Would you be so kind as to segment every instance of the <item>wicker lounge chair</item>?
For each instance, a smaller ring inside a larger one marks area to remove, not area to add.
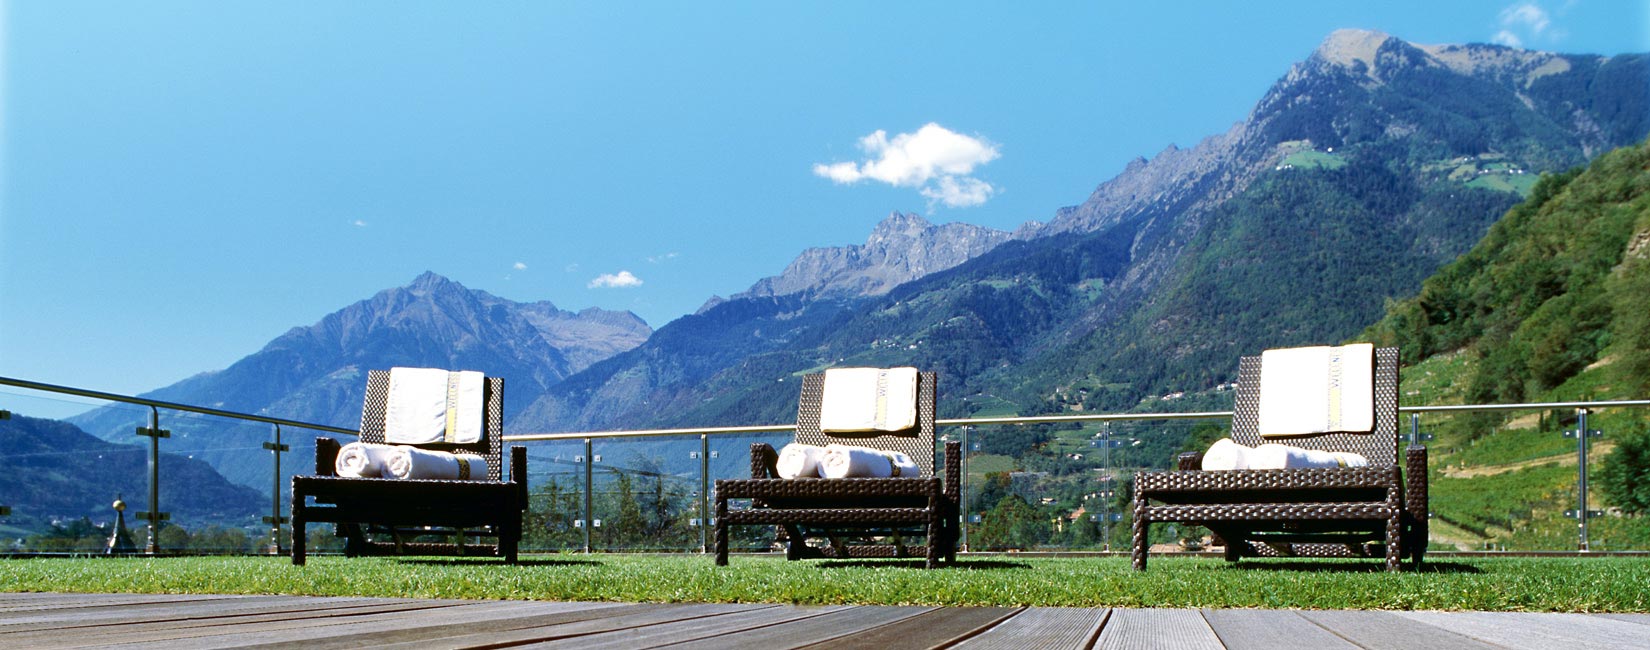
[[[1236,562],[1243,557],[1384,557],[1387,570],[1397,571],[1402,557],[1420,565],[1427,541],[1426,449],[1412,443],[1400,457],[1397,424],[1398,349],[1380,348],[1374,351],[1374,429],[1367,433],[1333,433],[1287,440],[1287,444],[1312,449],[1355,452],[1368,458],[1369,466],[1357,468],[1201,471],[1202,453],[1186,453],[1177,458],[1179,471],[1137,473],[1135,480],[1133,539],[1133,567],[1142,571],[1146,567],[1149,525],[1166,521],[1207,527],[1225,542],[1225,559]],[[1264,442],[1258,434],[1261,356],[1241,358],[1231,439],[1251,448]]]
[[[936,374],[919,373],[917,424],[913,428],[874,436],[825,432],[820,427],[824,374],[804,376],[795,433],[795,442],[814,445],[848,444],[902,452],[910,456],[923,471],[919,478],[778,478],[776,450],[764,442],[751,445],[752,479],[717,480],[715,492],[715,562],[719,567],[728,564],[728,527],[735,525],[778,525],[787,547],[787,559],[824,558],[925,557],[927,569],[937,567],[942,557],[948,562],[954,561],[958,530],[961,448],[957,441],[946,442],[943,480],[936,474],[934,426]],[[751,508],[738,510],[728,509],[729,499],[752,499]],[[847,536],[872,537],[871,544],[848,544]],[[904,544],[905,535],[926,537],[924,545]],[[809,538],[830,543],[810,546]]]
[[[316,439],[316,475],[292,477],[292,560],[295,565],[304,565],[306,552],[305,525],[314,522],[336,523],[338,535],[346,538],[345,556],[403,553],[424,555],[493,554],[516,563],[521,532],[522,513],[527,505],[526,449],[517,445],[510,450],[509,482],[502,475],[502,378],[487,377],[483,392],[484,409],[481,441],[469,445],[441,444],[418,445],[424,448],[473,453],[483,456],[488,464],[488,480],[433,480],[337,477],[334,463],[342,445],[330,438]],[[374,369],[369,372],[360,433],[361,442],[384,443],[390,372]],[[453,536],[453,543],[414,543],[412,538],[433,535]],[[465,536],[494,538],[495,545],[464,544]]]

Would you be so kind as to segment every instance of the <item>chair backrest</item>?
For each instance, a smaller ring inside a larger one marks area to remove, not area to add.
[[[1394,465],[1400,457],[1397,418],[1398,399],[1397,395],[1399,356],[1398,347],[1374,349],[1374,429],[1366,433],[1332,433],[1276,439],[1263,439],[1259,434],[1259,412],[1262,363],[1259,355],[1241,357],[1240,362],[1231,435],[1234,442],[1251,447],[1268,442],[1277,442],[1310,449],[1351,452],[1363,455],[1372,466]]]
[[[805,374],[799,401],[795,439],[798,443],[821,446],[832,444],[854,445],[904,453],[921,468],[923,477],[933,476],[935,468],[935,402],[937,375],[931,371],[918,374],[916,426],[901,431],[847,432],[827,432],[821,430],[821,407],[824,390],[824,373]]]
[[[502,414],[503,378],[486,377],[483,388],[484,413],[481,439],[477,443],[461,444],[437,443],[414,445],[421,448],[448,451],[464,451],[482,456],[487,461],[489,480],[503,481],[502,452]],[[360,429],[360,442],[385,444],[385,428],[387,416],[390,378],[389,370],[369,370]]]

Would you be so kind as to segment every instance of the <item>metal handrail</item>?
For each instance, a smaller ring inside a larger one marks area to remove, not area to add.
[[[0,384],[41,391],[59,393],[108,401],[112,401],[173,410],[301,428],[355,436],[359,435],[357,430],[280,418],[224,410],[84,389],[0,376]]]
[[[1177,413],[1125,413],[1076,415],[937,419],[934,424],[938,427],[965,426],[1047,424],[1055,423],[1211,419],[1230,419],[1233,414],[1232,410]],[[795,429],[793,424],[757,426],[622,430],[595,432],[541,433],[506,435],[503,440],[511,442],[578,440],[589,438],[619,438],[785,432]],[[1591,409],[1626,407],[1650,407],[1650,400],[1617,400],[1613,401],[1587,401],[1474,405],[1444,405],[1399,407],[1400,413],[1459,412],[1480,412],[1553,409],[1558,408]]]
[[[349,435],[359,435],[357,430],[299,421],[96,391],[0,376],[0,384],[35,390],[218,416]],[[979,418],[936,419],[935,425],[940,427],[963,426],[1050,424],[1057,423],[1231,418],[1232,410],[1182,413],[1127,413]],[[793,424],[747,426],[643,429],[588,432],[506,434],[502,439],[508,442],[579,440],[590,438],[619,438],[766,433],[778,433],[794,430]],[[1638,400],[1588,401],[1470,405],[1400,406],[1400,413],[1477,412],[1554,409],[1560,408],[1589,409],[1628,407],[1650,407],[1650,399]]]

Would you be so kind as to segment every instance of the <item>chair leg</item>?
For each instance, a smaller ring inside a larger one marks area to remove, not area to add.
[[[1132,563],[1133,570],[1142,571],[1146,570],[1147,562],[1147,540],[1149,528],[1149,522],[1139,514],[1141,508],[1137,508],[1135,517],[1132,527],[1133,536]]]
[[[515,516],[506,515],[504,523],[498,527],[499,543],[501,553],[508,564],[514,565],[519,563],[519,549],[522,532],[519,512],[511,512]]]
[[[784,528],[787,538],[787,561],[801,560],[803,556],[803,551],[806,546],[805,538],[801,532],[800,527],[792,525],[785,525]]]
[[[718,496],[715,503],[715,536],[714,545],[716,566],[728,566],[728,545],[727,502],[725,498]]]
[[[296,566],[303,566],[306,561],[307,543],[306,522],[300,513],[302,508],[294,508],[290,521],[291,527],[291,556],[292,564]]]
[[[940,518],[936,513],[931,515],[927,527],[927,544],[925,564],[926,569],[938,569],[941,552],[941,547],[944,543],[944,534]]]
[[[1401,513],[1395,512],[1388,518],[1386,526],[1385,563],[1387,572],[1396,572],[1400,570],[1401,566],[1400,560],[1402,535],[1402,518]]]

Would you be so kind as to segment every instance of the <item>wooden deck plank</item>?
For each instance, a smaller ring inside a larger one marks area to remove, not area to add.
[[[1650,626],[1650,614],[1611,613],[1613,614],[1596,614],[1596,616],[1640,624]]]
[[[1030,608],[953,647],[968,650],[1018,650],[1087,648],[1095,641],[1110,611],[1106,609],[1062,608]]]
[[[1486,650],[1496,647],[1443,628],[1400,617],[1392,612],[1352,610],[1304,611],[1299,613],[1305,618],[1362,647],[1374,650],[1409,650],[1417,648],[1432,650]]]
[[[628,630],[658,625],[665,625],[706,617],[760,609],[776,609],[774,605],[690,604],[675,605],[658,605],[648,611],[565,623],[538,625],[503,631],[493,631],[483,627],[474,628],[474,632],[465,635],[440,637],[439,644],[444,647],[463,647],[487,644],[523,645],[576,637],[582,637],[620,630]],[[394,644],[374,645],[378,650],[431,647],[433,640],[412,640]],[[266,650],[289,647],[295,650],[304,650],[311,646],[303,643],[271,646]]]
[[[1586,614],[1558,613],[1468,612],[1396,612],[1400,616],[1445,628],[1485,642],[1511,648],[1562,648],[1566,650],[1599,649],[1650,648],[1650,636],[1641,624]]]
[[[1095,647],[1107,650],[1219,650],[1225,647],[1198,610],[1176,609],[1113,609],[1107,619]]]
[[[358,622],[338,622],[338,617],[303,617],[299,615],[260,615],[251,619],[236,617],[209,620],[203,624],[159,625],[127,635],[119,625],[86,630],[59,630],[56,636],[36,634],[29,635],[31,647],[48,648],[98,647],[102,645],[129,645],[133,643],[159,643],[169,648],[218,647],[225,645],[245,645],[260,635],[304,635],[328,637],[360,625],[367,625],[374,630],[391,630],[414,625],[442,622],[466,622],[486,614],[479,605],[461,601],[451,605],[439,605],[439,601],[427,601],[418,609],[409,609],[409,604],[387,604],[341,620],[358,620]],[[0,640],[7,640],[11,635],[0,635]]]
[[[941,646],[951,641],[965,638],[990,627],[1019,612],[1021,608],[985,607],[952,607],[937,609],[871,629],[802,647],[836,650],[879,650],[924,649]]]
[[[169,602],[148,602],[124,604],[105,604],[65,607],[16,613],[0,618],[0,626],[58,624],[83,624],[101,621],[141,620],[157,618],[187,618],[195,616],[209,616],[218,612],[262,608],[285,608],[297,610],[305,607],[306,600],[288,596],[263,596],[216,600],[196,600]]]
[[[709,638],[662,646],[671,650],[724,650],[730,647],[777,648],[789,648],[850,635],[913,617],[935,609],[931,607],[905,606],[855,606],[819,616],[741,632],[734,643],[725,638]]]
[[[193,648],[246,647],[268,645],[310,648],[325,645],[356,647],[367,641],[380,646],[379,638],[427,640],[437,638],[472,634],[479,629],[503,629],[532,626],[557,614],[558,610],[601,611],[605,608],[590,608],[588,604],[564,604],[512,601],[464,601],[458,606],[376,614],[357,620],[319,622],[311,620],[272,621],[179,631],[174,638],[151,639],[135,646],[188,650]]]
[[[273,596],[235,596],[212,598],[193,598],[151,595],[141,599],[50,599],[38,605],[25,605],[20,603],[0,610],[0,625],[21,622],[31,622],[37,618],[61,618],[79,615],[95,616],[100,611],[113,611],[147,607],[165,608],[170,607],[184,607],[241,602],[249,600],[278,598]]]
[[[516,630],[539,628],[546,626],[645,613],[669,607],[659,604],[593,603],[543,603],[528,603],[526,607],[506,609],[496,605],[484,605],[487,609],[486,615],[453,620],[419,620],[410,625],[402,621],[393,626],[363,625],[327,637],[304,639],[295,644],[309,650],[349,649],[361,647],[364,639],[369,639],[375,647],[412,642],[426,644],[436,640],[475,635],[478,630],[488,630],[500,634]],[[288,641],[265,642],[265,647],[287,647],[295,645]]]
[[[142,619],[119,617],[112,619],[94,619],[83,622],[52,622],[48,624],[9,625],[0,629],[9,638],[24,638],[31,635],[72,634],[87,637],[105,634],[135,635],[162,630],[182,630],[223,625],[243,625],[272,620],[306,620],[313,625],[323,625],[322,619],[338,620],[367,615],[384,615],[396,612],[413,612],[441,607],[424,602],[413,604],[406,602],[369,602],[342,602],[330,605],[318,604],[313,607],[260,607],[243,610],[225,610],[212,615],[195,615],[180,617],[169,612],[165,615],[151,615]]]
[[[23,632],[41,630],[86,630],[99,627],[171,625],[186,626],[191,624],[206,625],[217,619],[240,616],[275,615],[333,615],[352,614],[362,609],[381,610],[414,607],[404,603],[390,603],[357,599],[316,598],[312,601],[295,599],[282,603],[257,603],[221,602],[213,609],[169,609],[140,611],[130,608],[123,610],[113,609],[90,612],[83,616],[55,617],[37,621],[0,624],[0,632]]]
[[[424,601],[417,603],[388,602],[378,603],[352,603],[347,607],[304,610],[253,611],[216,617],[177,619],[158,619],[146,622],[121,622],[116,624],[81,627],[62,627],[12,634],[10,630],[2,638],[50,645],[67,648],[57,639],[75,639],[79,645],[94,645],[104,640],[115,639],[121,642],[142,642],[180,639],[224,634],[226,630],[244,632],[297,627],[345,626],[353,621],[371,621],[375,624],[418,618],[426,621],[430,612],[463,604],[461,600],[444,604],[439,601]]]
[[[1354,644],[1332,633],[1303,616],[1297,611],[1288,610],[1204,609],[1202,614],[1223,644],[1231,650],[1275,650],[1279,648],[1356,649]]]
[[[690,620],[668,625],[660,625],[557,640],[528,646],[532,648],[576,648],[582,650],[624,650],[644,648],[655,648],[683,641],[717,639],[726,647],[740,644],[741,638],[735,635],[748,630],[813,618],[847,608],[847,606],[815,606],[811,607],[783,607],[752,610]]]
[[[47,608],[60,607],[106,605],[119,605],[152,602],[182,602],[204,600],[218,600],[240,598],[244,596],[206,595],[60,593],[32,593],[0,594],[0,614],[19,611],[28,611]]]

